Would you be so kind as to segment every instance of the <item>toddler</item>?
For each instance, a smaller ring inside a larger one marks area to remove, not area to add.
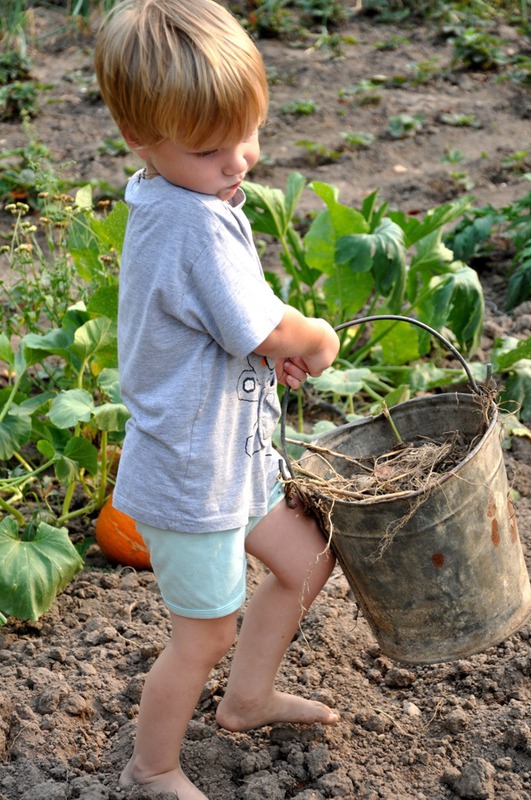
[[[146,165],[129,180],[126,192],[129,216],[121,264],[118,336],[121,391],[130,413],[114,494],[114,506],[132,517],[149,548],[153,569],[171,618],[171,639],[148,674],[141,699],[134,753],[120,776],[120,785],[149,784],[152,789],[175,793],[179,800],[206,800],[205,794],[184,775],[179,757],[182,740],[210,671],[235,642],[238,611],[246,597],[246,553],[260,559],[268,573],[249,603],[238,638],[226,691],[216,713],[218,724],[229,731],[243,731],[276,722],[335,724],[338,715],[324,704],[275,690],[275,678],[281,660],[304,614],[329,577],[335,562],[314,519],[287,505],[278,475],[279,458],[270,441],[279,416],[277,380],[296,390],[308,375],[319,376],[335,359],[340,341],[326,321],[306,317],[277,298],[264,278],[243,207],[242,181],[259,158],[259,128],[265,121],[269,99],[263,61],[249,36],[227,10],[212,0],[124,0],[106,16],[98,36],[95,65],[102,94],[125,140]]]

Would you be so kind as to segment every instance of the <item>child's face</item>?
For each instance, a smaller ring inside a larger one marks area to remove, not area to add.
[[[191,151],[178,143],[167,140],[153,146],[137,148],[137,153],[145,160],[147,174],[158,173],[171,183],[193,191],[216,196],[224,201],[231,199],[235,194],[245,176],[258,160],[259,154],[259,143],[258,130],[254,130],[247,139],[236,144],[212,150]]]

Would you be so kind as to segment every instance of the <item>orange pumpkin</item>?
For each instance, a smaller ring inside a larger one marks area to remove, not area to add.
[[[95,530],[97,543],[106,557],[111,562],[133,567],[137,569],[151,569],[149,552],[139,532],[133,519],[124,513],[114,508],[111,495],[101,508],[96,523]]]

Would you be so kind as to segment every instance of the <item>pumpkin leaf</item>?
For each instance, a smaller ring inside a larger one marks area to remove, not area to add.
[[[12,517],[6,517],[0,524],[0,624],[4,624],[6,616],[10,615],[22,619],[36,620],[50,608],[57,596],[83,566],[83,562],[71,541],[65,528],[56,528],[41,521],[35,528],[28,526],[20,537],[17,523]]]
[[[94,409],[94,404],[92,396],[89,392],[83,389],[73,389],[60,392],[52,403],[49,414],[50,421],[59,428],[67,428],[75,426],[79,422],[88,422]]]
[[[26,415],[20,415],[16,413],[17,408],[13,405],[10,411],[0,423],[0,459],[8,461],[17,450],[28,441],[31,433],[31,419]]]

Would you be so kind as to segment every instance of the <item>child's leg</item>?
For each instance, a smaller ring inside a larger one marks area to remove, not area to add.
[[[274,690],[274,680],[281,661],[303,616],[331,574],[335,560],[329,549],[325,552],[326,541],[314,520],[304,514],[300,508],[290,509],[285,502],[281,502],[248,534],[246,546],[248,552],[260,559],[271,572],[265,579],[249,603],[240,634],[225,695],[218,708],[217,719],[220,725],[230,730],[244,730],[275,722],[323,723],[329,724],[336,723],[339,715],[323,704]]]
[[[235,636],[237,612],[225,617],[214,619],[191,619],[171,614],[172,634],[169,644],[156,661],[147,677],[141,699],[136,740],[133,756],[121,774],[120,785],[147,784],[152,788],[178,793],[179,800],[206,800],[205,795],[189,781],[181,769],[179,756],[182,740],[210,671],[232,645]]]

